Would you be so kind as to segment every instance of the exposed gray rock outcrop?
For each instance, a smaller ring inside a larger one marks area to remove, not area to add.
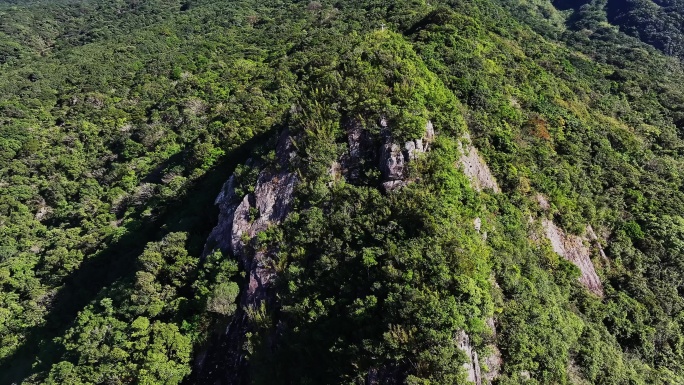
[[[480,359],[477,351],[470,341],[470,337],[461,329],[456,336],[459,348],[465,352],[468,358],[464,365],[467,375],[467,380],[477,385],[490,384],[498,377],[503,362],[500,351],[494,342],[487,345],[485,350],[488,354],[483,359],[484,371],[480,364]],[[478,191],[488,188],[497,193],[501,191],[489,168],[471,143],[469,134],[465,133],[459,144],[460,157],[458,161],[458,165],[469,179],[473,188]],[[473,219],[473,227],[480,234],[485,242],[488,236],[486,231],[482,231],[483,221],[479,216]],[[494,341],[496,338],[496,327],[494,319],[490,317],[485,321],[492,332]],[[496,281],[492,278],[494,285],[498,287]]]
[[[485,370],[483,370],[485,383],[489,385],[499,376],[503,362],[500,350],[498,348],[493,342],[486,346],[490,353],[484,358]],[[486,318],[486,323],[487,325],[493,333],[493,339],[496,339],[497,332],[494,317]],[[494,284],[498,287],[495,281]]]
[[[408,178],[408,166],[410,162],[414,161],[423,153],[429,151],[430,145],[436,136],[432,122],[427,123],[423,137],[405,142],[403,146],[395,142],[389,133],[388,122],[384,119],[380,119],[379,124],[382,134],[378,136],[365,129],[359,121],[353,120],[346,125],[346,130],[348,145],[348,151],[330,166],[329,173],[333,181],[343,177],[350,183],[356,183],[361,181],[362,171],[377,166],[382,176],[381,186],[386,191],[392,191],[405,186],[411,182]]]
[[[479,233],[481,230],[482,225],[482,221],[480,217],[476,217],[473,221],[473,223],[475,230]]]
[[[225,253],[229,253],[239,258],[244,269],[249,276],[249,286],[246,291],[243,300],[243,305],[255,305],[254,300],[266,298],[265,291],[272,285],[274,274],[270,266],[268,253],[263,251],[252,253],[248,247],[251,240],[260,232],[266,230],[269,226],[281,223],[289,212],[294,188],[297,182],[297,177],[286,169],[291,147],[287,143],[289,137],[285,133],[279,141],[276,154],[279,160],[282,171],[276,172],[266,169],[262,170],[258,176],[256,185],[253,193],[245,195],[240,200],[235,194],[235,175],[231,176],[224,186],[216,200],[220,210],[219,222],[212,232],[205,248],[205,254],[218,248]]]
[[[356,120],[352,120],[346,125],[346,129],[348,145],[348,152],[341,157],[338,162],[339,166],[336,170],[333,163],[332,171],[338,171],[350,182],[354,183],[360,180],[362,167],[368,162],[376,157],[376,144],[371,134]]]
[[[268,167],[259,173],[253,193],[240,197],[236,195],[235,188],[236,178],[233,174],[222,188],[214,203],[219,207],[219,220],[217,225],[211,233],[205,247],[204,255],[216,249],[232,254],[243,259],[248,257],[246,250],[247,243],[261,231],[266,230],[270,225],[277,224],[283,221],[289,212],[294,188],[297,182],[297,176],[288,170],[289,161],[294,155],[288,132],[286,129],[279,139],[276,152],[280,170],[273,171]],[[250,160],[247,164],[254,166],[254,162]]]
[[[598,237],[594,231],[591,225],[587,225],[586,232],[590,240],[594,243],[598,250],[599,254],[603,259],[607,261],[609,259],[608,258],[602,246]]]
[[[542,218],[541,222],[545,237],[549,240],[554,251],[562,257],[576,265],[580,269],[581,273],[579,281],[592,292],[599,296],[603,297],[603,287],[594,267],[591,257],[591,250],[586,244],[593,244],[597,249],[599,254],[604,260],[608,260],[607,256],[602,248],[598,237],[595,233],[591,225],[587,226],[585,232],[586,236],[579,236],[568,234],[553,223],[553,221],[546,218]],[[543,211],[549,211],[551,207],[548,198],[541,194],[536,194],[535,199]],[[533,235],[532,239],[539,240]],[[531,223],[535,220],[530,217]]]
[[[478,385],[489,385],[498,377],[502,362],[501,354],[498,348],[493,344],[487,345],[488,355],[483,360],[486,367],[484,371],[481,367],[479,354],[470,340],[470,336],[463,330],[459,330],[456,334],[456,340],[459,349],[465,353],[467,358],[463,366],[466,372],[468,381]],[[496,332],[493,318],[488,318],[486,322],[496,336]]]
[[[603,297],[603,286],[595,270],[591,257],[591,251],[585,244],[585,239],[571,234],[567,234],[549,219],[543,218],[542,223],[546,238],[549,240],[554,251],[562,257],[576,265],[580,269],[581,273],[579,281],[592,292],[599,296]]]
[[[293,192],[297,179],[293,173],[284,172],[273,174],[267,171],[263,171],[259,176],[255,190],[253,194],[246,195],[234,211],[231,235],[231,250],[234,255],[241,258],[243,266],[249,277],[249,283],[242,301],[243,305],[257,306],[259,301],[267,299],[267,292],[271,287],[275,279],[275,272],[272,266],[270,255],[270,251],[256,251],[252,256],[247,244],[260,232],[266,230],[269,226],[281,223],[289,212]]]
[[[392,136],[386,135],[384,143],[380,154],[379,167],[383,177],[382,185],[385,191],[392,191],[411,183],[408,179],[408,164],[418,158],[419,154],[429,151],[430,145],[434,140],[435,134],[433,124],[428,120],[423,137],[405,142],[403,147],[393,141]]]
[[[36,221],[42,221],[50,216],[53,212],[53,208],[49,207],[46,203],[45,201],[41,196],[39,204],[39,207],[34,217]]]
[[[478,355],[471,343],[469,335],[464,330],[459,330],[456,335],[456,339],[458,346],[467,356],[467,360],[463,365],[467,375],[467,380],[477,385],[482,385],[482,378]]]
[[[296,175],[287,169],[294,153],[287,129],[279,138],[276,153],[278,164],[277,170],[267,167],[260,172],[253,192],[241,197],[236,194],[236,179],[235,174],[225,183],[215,202],[219,207],[219,221],[211,233],[205,246],[204,256],[218,249],[227,255],[235,255],[248,279],[241,291],[240,306],[214,350],[205,357],[212,356],[208,364],[204,358],[196,363],[199,381],[214,381],[219,377],[222,384],[240,384],[245,382],[246,362],[243,349],[248,333],[252,328],[248,315],[251,309],[259,309],[262,304],[269,306],[275,301],[273,287],[276,275],[272,258],[276,250],[253,250],[252,244],[255,237],[270,226],[279,224],[285,219],[290,210],[294,189],[298,181]],[[221,362],[222,373],[212,373],[217,362]]]
[[[544,195],[540,194],[536,194],[535,198],[537,202],[542,210],[547,211],[551,208],[550,204],[548,200]]]
[[[404,156],[399,145],[391,142],[383,145],[381,154],[380,169],[385,179],[389,181],[400,180],[404,178],[405,162]]]
[[[478,191],[482,191],[484,189],[490,189],[497,193],[502,192],[489,168],[479,154],[476,148],[470,144],[470,137],[468,133],[463,136],[463,140],[459,143],[459,149],[461,153],[459,163],[464,173],[471,181],[472,186]],[[465,145],[461,142],[466,142]]]

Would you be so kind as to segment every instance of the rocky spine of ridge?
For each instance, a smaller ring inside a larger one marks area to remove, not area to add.
[[[199,355],[196,364],[197,380],[202,381],[211,381],[223,384],[246,384],[248,366],[244,347],[247,342],[247,335],[253,328],[249,319],[249,312],[258,310],[263,306],[271,310],[275,304],[275,294],[273,287],[276,277],[272,256],[278,250],[256,250],[252,247],[252,240],[269,226],[281,224],[290,212],[294,189],[299,180],[289,164],[296,157],[289,131],[285,130],[280,136],[276,150],[277,170],[266,167],[259,173],[253,193],[241,197],[235,193],[236,175],[231,176],[224,185],[215,202],[220,211],[218,223],[211,233],[205,246],[204,255],[219,250],[236,258],[246,275],[246,282],[241,291],[238,310],[217,343],[212,346],[210,350]],[[331,165],[329,173],[333,180],[343,178],[350,183],[362,183],[365,176],[362,171],[375,168],[381,173],[380,188],[387,193],[403,188],[416,180],[409,175],[409,165],[425,153],[429,152],[436,136],[432,122],[427,122],[423,136],[400,144],[392,136],[386,120],[382,117],[379,122],[380,135],[374,135],[359,122],[352,119],[345,127],[348,150]],[[480,358],[468,334],[460,330],[455,332],[455,339],[460,349],[466,353],[467,361],[463,364],[468,380],[478,385],[491,383],[496,378],[501,362],[500,354],[495,345],[490,345],[494,352],[483,359],[489,370],[483,371],[480,366]],[[466,134],[464,138],[465,146],[460,146],[459,166],[470,180],[476,190],[489,189],[496,193],[500,190],[490,170]],[[391,382],[395,374],[391,367],[370,369],[367,379],[368,384]],[[476,218],[473,224],[478,231],[482,224],[480,219]],[[494,320],[489,318],[490,329],[496,334]],[[258,166],[250,159],[251,166]]]
[[[249,312],[259,311],[263,305],[269,310],[275,303],[275,293],[273,289],[276,274],[272,257],[278,250],[256,250],[251,247],[256,236],[270,226],[282,223],[290,211],[294,189],[298,181],[297,176],[290,170],[289,163],[294,154],[289,131],[285,129],[280,136],[276,149],[277,167],[265,167],[259,174],[253,193],[240,197],[235,192],[236,178],[233,174],[224,185],[215,202],[219,209],[219,221],[207,240],[204,252],[205,256],[216,250],[235,257],[246,277],[245,285],[241,289],[238,308],[231,321],[219,341],[196,361],[197,383],[208,382],[226,384],[246,384],[247,365],[244,348],[253,326],[249,319]]]
[[[501,353],[495,343],[491,343],[486,346],[487,356],[479,354],[469,335],[464,330],[459,330],[456,334],[456,341],[459,348],[466,354],[466,361],[463,365],[468,381],[477,385],[491,385],[498,376],[503,363]],[[494,193],[501,193],[501,189],[487,164],[472,143],[469,133],[465,132],[458,144],[460,155],[456,166],[463,172],[470,181],[472,187],[479,192],[489,190]],[[482,230],[483,222],[482,218],[476,217],[473,221],[473,225],[476,231],[481,234],[483,240],[487,241],[487,232]],[[496,341],[496,323],[494,318],[489,318],[485,321],[492,334],[492,340]],[[480,367],[483,362],[486,368]],[[498,286],[494,280],[493,286]]]

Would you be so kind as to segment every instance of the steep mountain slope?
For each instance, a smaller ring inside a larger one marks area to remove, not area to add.
[[[576,31],[593,32],[597,29],[605,28],[609,24],[614,26],[626,34],[636,38],[670,56],[684,58],[684,52],[682,46],[684,39],[684,25],[682,17],[684,10],[684,2],[677,0],[555,0],[550,3],[538,1],[533,2],[536,11],[541,11],[544,18],[552,17],[557,22],[563,22]],[[565,13],[567,17],[563,17],[558,15],[552,16],[554,7]],[[517,2],[508,3],[515,8]],[[530,10],[528,3],[522,8]],[[625,36],[620,36],[619,41],[623,40]]]
[[[0,373],[1,383],[441,384],[477,383],[672,384],[684,382],[682,246],[684,232],[682,175],[684,74],[676,52],[659,43],[664,32],[676,42],[678,5],[649,2],[449,1],[209,1],[104,2],[0,2]],[[641,18],[644,9],[666,16]]]

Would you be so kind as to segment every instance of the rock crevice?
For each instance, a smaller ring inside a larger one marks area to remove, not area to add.
[[[466,371],[468,381],[477,385],[482,385],[482,378],[478,355],[474,347],[471,343],[469,335],[464,330],[459,330],[456,335],[456,339],[459,349],[463,351],[466,355],[467,359],[463,366]]]

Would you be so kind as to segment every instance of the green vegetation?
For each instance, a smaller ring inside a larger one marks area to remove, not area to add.
[[[457,347],[456,331],[467,331],[484,365],[486,346],[497,345],[503,359],[497,384],[675,384],[684,382],[684,157],[684,72],[682,68],[682,4],[678,1],[456,1],[371,0],[319,1],[14,1],[0,0],[0,383],[94,384],[105,383],[175,384],[192,381],[193,359],[212,346],[238,310],[240,293],[247,279],[236,257],[216,251],[202,257],[205,240],[218,218],[213,202],[223,182],[235,172],[239,196],[253,192],[259,171],[247,157],[273,164],[274,136],[287,126],[297,149],[291,166],[299,179],[293,209],[285,222],[258,235],[258,248],[276,250],[277,304],[247,314],[253,330],[244,349],[252,383],[333,384],[365,383],[372,374],[382,383],[465,384],[465,354]],[[331,180],[330,165],[348,151],[345,125],[357,120],[371,136],[381,136],[380,119],[386,119],[392,138],[400,143],[421,137],[429,120],[438,132],[431,149],[410,164],[410,185],[390,193],[381,192],[378,167],[367,162],[358,181]],[[546,216],[570,233],[581,234],[590,224],[602,238],[608,259],[593,259],[606,293],[601,299],[578,283],[579,269],[553,252],[533,218]],[[498,180],[502,194],[475,191],[458,167],[459,141],[467,131]],[[536,194],[548,197],[550,210],[540,210]],[[474,218],[482,218],[482,230],[473,229]],[[496,334],[486,325],[495,319]]]

